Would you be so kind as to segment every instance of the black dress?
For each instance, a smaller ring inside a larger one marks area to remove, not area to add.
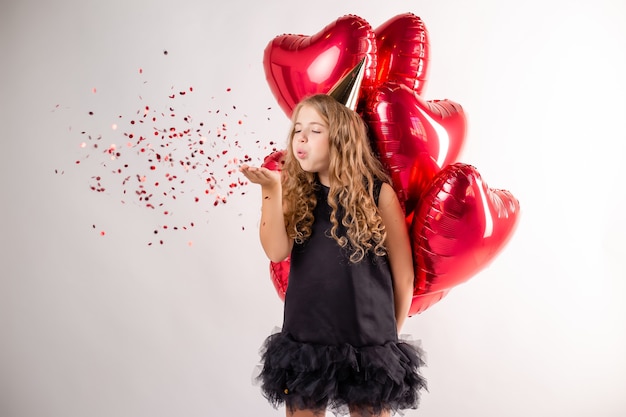
[[[349,261],[349,250],[341,248],[330,235],[330,207],[327,202],[328,188],[318,183],[316,192],[317,196],[312,234],[303,244],[294,244],[291,255],[290,274],[285,299],[283,329],[267,338],[261,351],[263,364],[258,380],[264,395],[276,407],[283,404],[292,409],[330,409],[337,414],[346,414],[349,406],[365,407],[375,413],[385,410],[395,411],[410,408],[417,408],[420,389],[425,388],[425,381],[418,372],[423,363],[420,349],[414,344],[398,340],[394,308],[392,279],[387,259],[368,252],[365,258],[357,264]],[[380,191],[379,183],[375,191],[376,202]],[[340,235],[345,233],[345,228],[340,227]]]

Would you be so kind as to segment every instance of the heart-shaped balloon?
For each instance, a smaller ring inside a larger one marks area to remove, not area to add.
[[[414,193],[410,192],[410,178],[415,168],[414,164],[420,154],[424,153],[430,156],[440,168],[454,162],[462,149],[466,131],[466,120],[462,107],[458,104],[449,100],[426,101],[403,84],[389,82],[380,86],[368,97],[363,115],[364,119],[368,125],[381,161],[391,175],[395,191],[404,207],[407,215],[417,202]]]
[[[284,112],[289,116],[297,103],[307,96],[318,93],[327,93],[343,77],[365,58],[363,85],[372,84],[375,77],[376,59],[376,43],[374,31],[368,22],[356,15],[345,15],[328,25],[316,34],[311,36],[288,34],[277,36],[265,48],[263,61],[265,73],[271,91]]]
[[[439,167],[431,156],[427,152],[423,152],[416,155],[409,176],[407,194],[408,198],[405,204],[407,230],[411,226],[415,208],[424,193],[429,189],[436,174],[440,171]]]
[[[265,157],[263,162],[261,166],[274,171],[281,171],[285,161],[286,150],[278,150],[269,154]]]
[[[429,39],[428,32],[421,18],[411,13],[405,13],[393,17],[375,29],[375,33],[377,45],[377,54],[376,83],[381,84],[388,81],[393,81],[403,84],[416,93],[421,95],[426,85],[429,61]]]
[[[469,279],[487,266],[507,243],[516,227],[520,208],[519,201],[508,191],[489,188],[475,167],[460,162],[446,167],[437,174],[430,188],[422,198],[416,210],[410,232],[415,270],[415,294],[427,294],[449,289]]]
[[[444,290],[435,292],[423,294],[413,294],[412,300],[409,311],[408,316],[412,316],[420,313],[426,310],[439,301],[448,294],[449,290]]]
[[[270,261],[270,278],[273,284],[279,298],[284,301],[288,285],[288,280],[290,269],[290,257],[280,262],[274,262]]]

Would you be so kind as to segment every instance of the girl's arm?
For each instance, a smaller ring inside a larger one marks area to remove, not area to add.
[[[271,170],[264,167],[253,167],[246,165],[242,165],[240,171],[253,183],[261,185],[262,203],[262,211],[259,230],[261,243],[264,250],[269,259],[274,262],[280,262],[287,258],[290,254],[293,244],[293,240],[288,237],[285,227],[283,212],[281,179],[280,172]]]
[[[414,286],[414,273],[411,246],[406,225],[404,214],[395,192],[390,184],[384,183],[382,187],[379,199],[379,209],[387,232],[386,245],[393,279],[395,312],[398,334],[408,314],[411,304]]]

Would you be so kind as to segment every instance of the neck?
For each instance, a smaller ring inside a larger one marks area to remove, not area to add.
[[[320,183],[325,186],[328,187],[330,186],[330,182],[328,174],[322,174],[318,173],[317,176]]]

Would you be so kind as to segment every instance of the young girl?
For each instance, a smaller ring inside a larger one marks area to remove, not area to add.
[[[425,388],[425,381],[417,371],[423,363],[417,347],[398,339],[398,333],[408,313],[412,297],[414,278],[411,248],[401,207],[387,176],[370,148],[365,126],[360,116],[327,95],[316,95],[302,101],[295,108],[282,172],[243,165],[241,171],[249,181],[262,187],[261,243],[270,261],[279,262],[290,256],[290,272],[285,300],[283,330],[268,337],[262,350],[263,367],[258,379],[264,394],[275,407],[285,403],[288,417],[324,416],[326,409],[353,416],[387,416],[394,411],[417,407],[420,389]]]

